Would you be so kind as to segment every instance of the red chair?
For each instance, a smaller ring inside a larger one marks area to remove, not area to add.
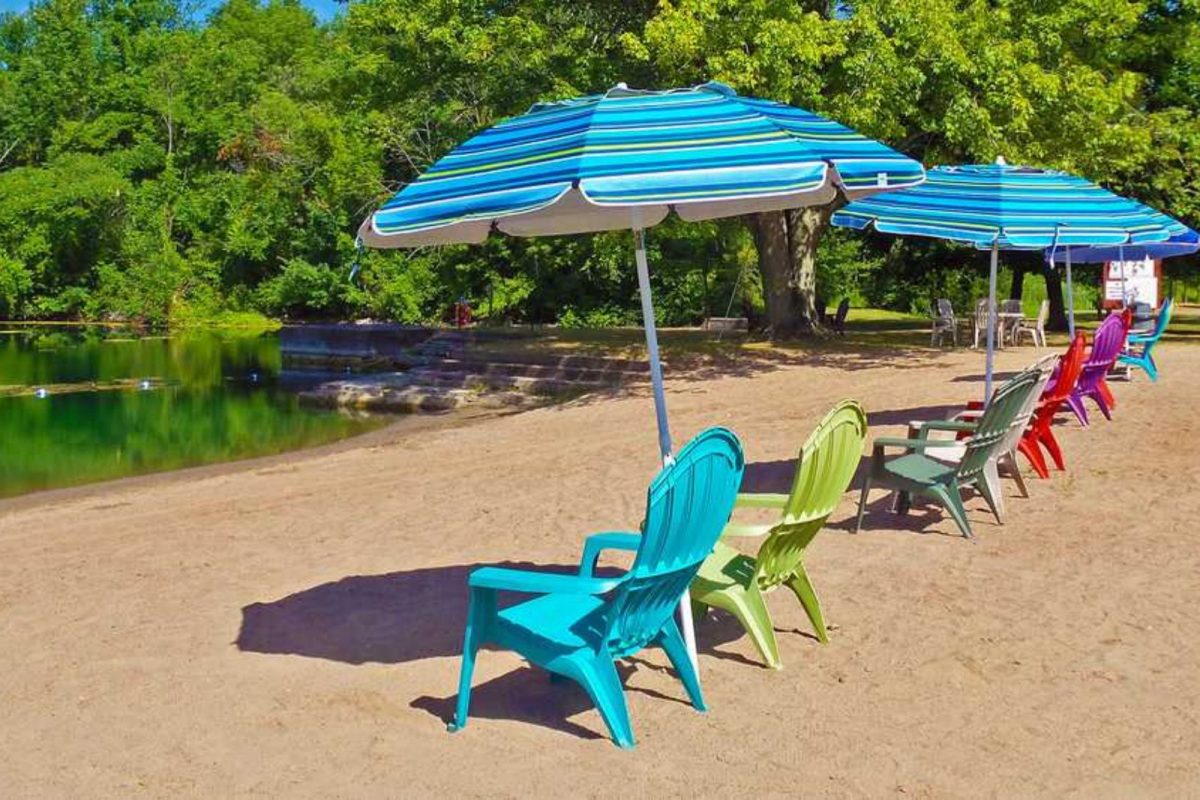
[[[1086,338],[1084,333],[1079,332],[1071,343],[1043,392],[1042,396],[1018,445],[1020,452],[1024,454],[1039,477],[1048,479],[1049,473],[1041,448],[1045,448],[1059,470],[1065,470],[1065,465],[1061,450],[1052,430],[1054,418],[1075,389],[1084,365]]]

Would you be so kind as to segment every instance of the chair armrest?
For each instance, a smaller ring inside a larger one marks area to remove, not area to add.
[[[929,448],[961,446],[961,442],[951,439],[921,439],[894,437],[880,437],[874,441],[874,454],[879,456],[884,448],[891,447],[913,450],[924,450]]]
[[[758,508],[782,510],[786,505],[790,495],[774,493],[739,493],[736,497],[735,508]]]
[[[469,575],[468,586],[473,589],[503,590],[535,594],[555,594],[596,595],[603,594],[615,588],[623,581],[624,577],[608,578],[596,578],[556,573],[546,573],[498,567],[484,567],[475,570]]]
[[[722,531],[720,538],[749,537],[756,537],[768,534],[775,527],[775,523],[745,523],[729,522]]]
[[[934,430],[973,433],[977,430],[978,423],[974,422],[955,420],[930,420],[921,423],[919,427],[919,438],[924,440],[926,431]]]
[[[1142,344],[1157,341],[1158,337],[1152,334],[1130,334],[1126,340],[1127,344]]]
[[[611,531],[594,534],[587,537],[580,563],[579,572],[580,577],[591,577],[601,552],[607,549],[616,549],[630,551],[637,551],[641,545],[642,539],[641,533],[617,531]]]

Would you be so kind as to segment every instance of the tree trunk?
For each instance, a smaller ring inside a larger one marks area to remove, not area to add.
[[[816,251],[821,238],[828,226],[836,205],[830,205],[796,209],[787,211],[790,257],[793,281],[797,298],[798,324],[800,328],[813,329],[820,326],[821,321],[817,319],[815,302],[816,298]]]
[[[1047,323],[1047,328],[1058,331],[1066,331],[1068,326],[1063,295],[1062,281],[1058,271],[1047,263],[1043,267],[1043,274],[1045,278],[1048,299],[1050,303],[1049,316]]]
[[[750,224],[758,253],[758,265],[762,276],[769,334],[773,337],[785,337],[795,333],[800,329],[799,312],[799,300],[793,280],[790,241],[787,217],[784,212],[765,212],[754,215]]]
[[[1011,264],[1012,273],[1012,277],[1009,294],[1009,298],[1015,300],[1021,300],[1023,296],[1023,283],[1025,275],[1025,270],[1024,266],[1018,263]]]
[[[755,214],[745,219],[754,236],[758,254],[758,266],[762,277],[769,335],[773,338],[785,338],[814,330],[821,324],[816,318],[816,251],[838,203],[823,206]]]

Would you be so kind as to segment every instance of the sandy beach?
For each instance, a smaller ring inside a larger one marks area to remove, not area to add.
[[[506,651],[480,654],[471,726],[454,736],[445,731],[455,697],[469,570],[485,562],[574,565],[587,532],[636,526],[656,463],[654,415],[645,389],[402,436],[369,437],[317,452],[0,502],[0,796],[19,797],[435,796],[635,796],[1173,797],[1200,796],[1200,566],[1196,396],[1200,391],[1200,348],[1169,342],[1158,349],[1161,382],[1114,383],[1116,420],[1060,429],[1069,471],[1031,482],[1031,499],[1020,499],[1007,483],[1008,524],[997,526],[978,497],[967,502],[977,541],[960,539],[951,520],[931,505],[894,517],[882,492],[873,493],[863,534],[850,534],[857,491],[850,491],[811,551],[808,567],[833,630],[821,646],[791,594],[770,596],[784,669],[768,671],[729,617],[712,616],[699,629],[702,677],[711,712],[696,714],[660,652],[649,651],[626,664],[627,694],[638,745],[631,753],[614,748],[582,689],[549,680]],[[798,445],[835,400],[857,397],[869,411],[872,435],[902,435],[909,419],[931,418],[981,393],[983,357],[972,351],[845,350],[759,361],[724,374],[667,372],[668,401],[676,444],[710,424],[729,425],[743,438],[749,490],[786,491]],[[1000,352],[998,369],[1013,371],[1036,358],[1032,347]]]

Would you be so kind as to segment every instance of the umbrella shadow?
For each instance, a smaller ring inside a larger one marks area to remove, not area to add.
[[[960,382],[983,383],[986,381],[986,373],[961,375],[951,378],[951,382]],[[993,384],[998,385],[1016,376],[1019,372],[1008,371],[1004,372],[993,372]]]

